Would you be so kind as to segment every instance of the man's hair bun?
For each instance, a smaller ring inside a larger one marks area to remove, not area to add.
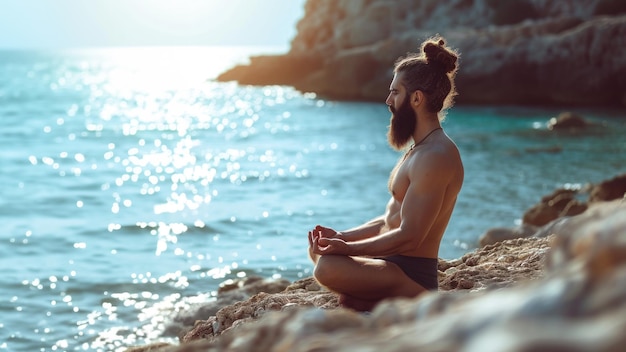
[[[429,65],[438,66],[447,73],[451,73],[457,68],[456,64],[458,57],[455,53],[446,47],[443,39],[437,38],[425,42],[422,46],[422,50],[426,57],[427,61]]]

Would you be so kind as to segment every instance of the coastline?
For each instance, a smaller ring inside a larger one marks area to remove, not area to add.
[[[526,237],[495,241],[454,260],[439,260],[439,292],[427,293],[416,298],[387,300],[378,305],[371,314],[363,315],[337,306],[337,296],[323,289],[311,277],[294,282],[253,278],[224,283],[215,302],[179,314],[170,322],[169,332],[177,331],[181,342],[179,346],[163,343],[128,348],[128,352],[151,351],[207,351],[227,349],[237,351],[285,349],[299,351],[307,351],[319,349],[346,351],[359,347],[365,350],[384,345],[389,350],[417,349],[427,351],[484,350],[489,342],[489,350],[524,350],[528,348],[553,348],[601,351],[610,351],[626,341],[622,333],[626,323],[626,305],[626,287],[623,280],[626,272],[626,173],[580,191],[589,197],[587,208],[579,214],[559,216]],[[579,334],[580,326],[599,334]],[[550,204],[548,198],[538,204]]]
[[[377,0],[363,3],[331,3],[307,1],[303,18],[298,23],[298,31],[287,54],[252,57],[249,64],[236,66],[218,76],[218,81],[234,81],[248,85],[289,85],[303,92],[311,92],[328,99],[355,101],[377,101],[386,95],[394,61],[410,51],[416,51],[422,40],[440,33],[460,54],[460,70],[456,77],[456,84],[459,94],[455,99],[459,104],[564,106],[589,107],[626,107],[626,86],[623,79],[626,66],[622,53],[626,40],[626,19],[624,6],[615,3],[612,11],[603,11],[600,5],[612,5],[602,0],[588,0],[564,3],[554,3],[537,0],[525,0],[500,3],[486,0],[466,2],[442,1],[416,6],[409,2],[392,2]]]

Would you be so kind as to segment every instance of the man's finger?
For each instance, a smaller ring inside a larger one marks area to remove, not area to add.
[[[322,254],[320,252],[320,248],[318,243],[317,238],[313,238],[312,242],[312,246],[311,244],[314,253],[318,254]]]
[[[318,245],[326,247],[330,244],[331,240],[325,237],[320,237],[318,240]]]

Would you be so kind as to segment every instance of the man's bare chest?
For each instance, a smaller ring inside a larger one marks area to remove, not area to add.
[[[390,190],[394,198],[397,202],[402,203],[410,183],[409,174],[409,160],[404,160],[399,163],[396,167],[392,173],[390,183]]]

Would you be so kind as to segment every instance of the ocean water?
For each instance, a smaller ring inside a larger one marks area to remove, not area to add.
[[[122,48],[63,51],[0,51],[0,219],[3,229],[0,233],[0,351],[73,351],[80,350],[123,351],[124,347],[177,338],[161,335],[170,313],[187,305],[212,299],[221,281],[254,275],[295,280],[312,275],[306,254],[308,229],[319,223],[343,230],[381,214],[388,198],[387,176],[401,154],[388,147],[385,136],[389,115],[384,103],[357,103],[329,101],[282,86],[253,87],[213,81],[216,74],[256,53],[281,51],[275,48]],[[450,111],[443,127],[460,148],[466,169],[465,183],[441,247],[440,257],[454,259],[475,248],[480,235],[490,228],[515,226],[526,209],[557,187],[578,187],[626,172],[626,112],[618,110],[574,110],[598,125],[583,133],[552,133],[545,128],[547,120],[567,108],[536,108],[505,106],[477,107],[457,106]]]

